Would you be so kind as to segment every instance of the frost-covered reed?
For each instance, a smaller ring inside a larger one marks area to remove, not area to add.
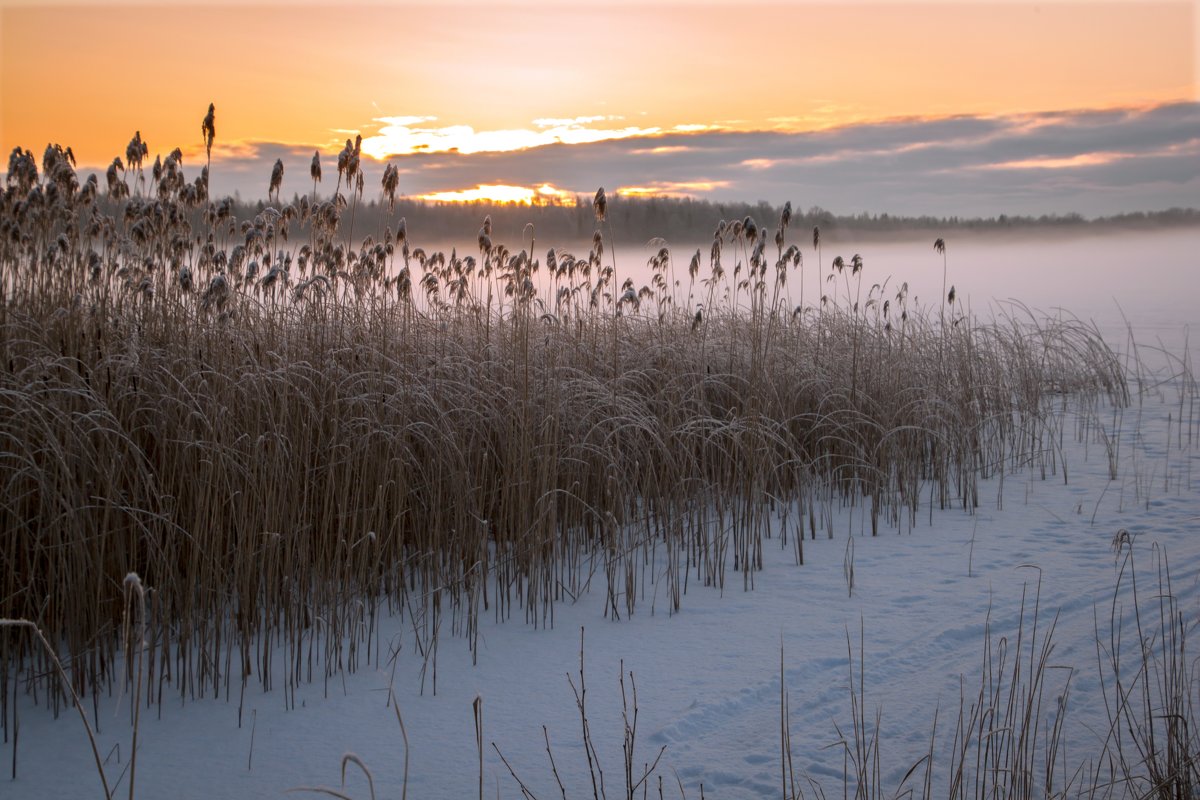
[[[148,148],[139,135],[109,169],[104,194],[93,179],[81,186],[64,150],[48,147],[40,173],[31,153],[14,151],[0,205],[0,478],[0,617],[33,621],[55,646],[78,696],[94,696],[122,678],[120,632],[128,620],[124,576],[137,573],[141,598],[137,683],[146,703],[211,695],[240,698],[250,683],[285,691],[382,658],[375,626],[384,612],[409,616],[436,691],[436,645],[447,632],[475,641],[481,614],[552,626],[556,604],[590,590],[608,592],[607,614],[677,610],[691,586],[751,587],[772,530],[803,560],[802,537],[832,536],[835,507],[851,506],[864,530],[907,532],[933,509],[978,506],[980,479],[1014,470],[1056,471],[1065,397],[1128,399],[1123,370],[1110,349],[1083,323],[1025,313],[981,321],[953,302],[931,309],[910,304],[906,287],[866,281],[862,258],[836,259],[818,301],[795,305],[790,288],[803,274],[803,247],[788,240],[789,206],[777,221],[746,219],[718,225],[708,260],[692,256],[686,281],[674,279],[674,254],[661,242],[643,287],[617,273],[600,227],[611,202],[597,192],[597,231],[579,252],[563,246],[538,256],[531,225],[509,248],[485,219],[474,253],[426,252],[391,210],[399,175],[384,172],[389,211],[374,233],[355,245],[349,226],[363,189],[358,144],[349,142],[338,159],[338,192],[327,202],[315,197],[320,158],[313,158],[314,194],[237,219],[232,202],[207,198],[207,172],[193,184],[182,178],[182,154],[144,181]],[[0,719],[16,690],[57,706],[67,698],[44,647],[12,629],[0,641]],[[212,147],[212,108],[201,130]]]

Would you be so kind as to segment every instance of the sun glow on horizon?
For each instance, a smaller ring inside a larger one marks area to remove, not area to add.
[[[471,189],[443,191],[417,195],[417,199],[432,202],[461,203],[484,202],[526,205],[546,205],[550,204],[575,205],[577,194],[557,188],[548,182],[536,187],[527,187],[504,184],[481,184]]]

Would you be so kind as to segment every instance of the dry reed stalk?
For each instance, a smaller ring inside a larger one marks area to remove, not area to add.
[[[49,658],[62,685],[69,694],[84,726],[88,739],[106,800],[112,796],[96,744],[95,737],[85,711],[55,650],[39,627],[30,620],[0,618],[0,628],[28,628],[40,643],[44,652]],[[15,760],[16,743],[14,739],[14,758]]]
[[[95,698],[110,681],[122,620],[121,577],[135,571],[147,583],[145,689],[161,705],[167,686],[183,699],[244,689],[330,679],[378,659],[378,607],[408,615],[433,678],[441,630],[475,638],[480,612],[552,626],[555,605],[608,576],[609,611],[627,615],[656,590],[661,562],[673,614],[692,580],[724,588],[729,565],[753,588],[770,524],[788,514],[833,533],[831,508],[841,500],[870,514],[870,527],[914,525],[920,504],[976,506],[980,479],[1015,467],[1057,474],[1063,397],[1129,400],[1121,365],[1092,329],[1066,319],[1047,320],[1021,310],[987,324],[966,316],[956,330],[896,294],[900,324],[851,291],[852,259],[844,299],[836,292],[811,315],[788,308],[782,214],[774,279],[762,254],[765,232],[750,218],[717,227],[701,312],[677,302],[665,284],[671,256],[664,242],[655,256],[657,282],[641,291],[603,264],[604,236],[596,230],[588,259],[553,249],[541,266],[528,250],[511,254],[489,216],[479,232],[479,262],[414,247],[406,223],[355,250],[340,241],[343,176],[358,189],[357,144],[346,141],[333,200],[316,203],[319,157],[313,154],[314,196],[306,211],[287,204],[238,217],[232,204],[196,209],[174,188],[156,203],[121,195],[115,169],[104,208],[61,194],[45,215],[17,202],[51,178],[0,195],[4,220],[39,245],[25,249],[0,240],[5,289],[0,310],[0,434],[10,445],[0,473],[11,491],[0,502],[0,526],[20,533],[0,545],[0,615],[35,618],[77,665],[74,685]],[[726,242],[749,266],[731,279],[720,260]],[[553,297],[542,297],[538,270],[554,264]],[[607,199],[596,193],[597,225],[609,223]],[[141,143],[125,155],[132,170],[146,157]],[[284,294],[293,263],[308,276]],[[22,659],[4,652],[0,672],[8,675]],[[43,676],[50,703],[66,696]],[[199,291],[184,290],[183,268]],[[688,279],[700,277],[697,253]]]

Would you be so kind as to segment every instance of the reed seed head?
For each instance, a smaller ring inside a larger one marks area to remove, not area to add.
[[[268,195],[270,197],[273,193],[277,197],[280,190],[284,172],[284,166],[281,159],[277,159],[273,167],[270,180]]]
[[[206,155],[211,159],[211,150],[215,137],[215,105],[210,102],[207,113],[202,122],[202,136],[205,143],[206,151]]]

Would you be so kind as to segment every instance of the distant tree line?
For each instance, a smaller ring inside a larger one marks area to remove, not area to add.
[[[564,247],[575,241],[589,242],[596,225],[590,197],[578,197],[575,202],[527,205],[480,202],[435,202],[399,197],[391,215],[378,199],[358,203],[357,216],[377,232],[404,217],[409,235],[417,242],[473,239],[484,218],[491,216],[495,240],[517,246],[532,233],[537,241]],[[1033,216],[1004,214],[986,218],[950,216],[875,214],[838,215],[815,205],[806,210],[794,209],[788,238],[794,242],[817,226],[823,237],[837,239],[846,236],[887,236],[901,232],[926,231],[943,235],[956,232],[997,232],[1018,228],[1051,231],[1120,228],[1132,229],[1200,225],[1200,208],[1178,208],[1149,212],[1136,212],[1089,219],[1077,213]],[[658,237],[670,242],[706,241],[712,237],[719,222],[750,218],[773,233],[778,224],[782,208],[768,203],[722,202],[684,198],[609,196],[608,223],[617,241],[642,242]],[[235,214],[242,219],[251,217],[266,205],[262,202],[238,203]]]

